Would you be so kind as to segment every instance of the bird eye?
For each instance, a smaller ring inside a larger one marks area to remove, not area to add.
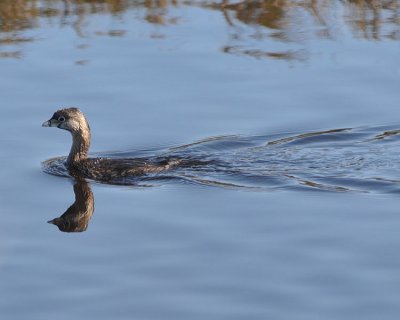
[[[65,121],[65,118],[62,116],[61,115],[58,119],[58,121],[63,122]]]

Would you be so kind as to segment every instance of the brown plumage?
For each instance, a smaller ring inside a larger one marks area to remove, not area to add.
[[[69,131],[72,136],[72,145],[66,161],[66,165],[72,175],[102,181],[110,181],[130,176],[141,175],[148,173],[155,173],[167,170],[181,162],[176,159],[157,159],[157,160],[125,158],[126,159],[94,158],[88,158],[91,137],[89,124],[84,114],[78,108],[65,108],[57,111],[53,114],[52,118],[42,124],[43,127],[57,127]]]

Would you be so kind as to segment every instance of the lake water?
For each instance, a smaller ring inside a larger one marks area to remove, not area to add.
[[[330,1],[326,0],[248,1],[26,1],[0,0],[0,119],[1,176],[0,185],[0,319],[397,319],[400,314],[400,212],[400,136],[400,4],[395,1]],[[67,154],[72,140],[66,131],[40,127],[61,106],[75,106],[84,111],[91,124],[93,154],[117,157],[168,154],[197,156],[218,161],[218,165],[174,171],[164,175],[147,177],[124,186],[82,181],[46,174],[42,161]],[[85,199],[74,206],[88,212],[75,232],[63,232],[46,222],[62,215],[78,196]]]

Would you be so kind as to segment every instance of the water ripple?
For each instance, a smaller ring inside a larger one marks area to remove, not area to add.
[[[191,143],[166,149],[146,151],[146,157],[154,160],[171,158],[179,159],[185,164],[164,172],[126,178],[122,181],[112,181],[111,184],[145,186],[162,184],[171,181],[178,183],[191,183],[207,186],[261,191],[286,189],[291,190],[302,189],[339,192],[355,191],[360,192],[399,192],[400,180],[399,149],[397,143],[399,130],[392,127],[367,127],[363,128],[345,128],[303,133],[284,133],[271,135],[243,136],[232,135],[212,137]],[[50,174],[65,177],[71,177],[65,165],[65,157],[58,157],[43,162],[44,171]],[[138,150],[95,155],[97,156],[119,158],[134,158],[145,153]]]

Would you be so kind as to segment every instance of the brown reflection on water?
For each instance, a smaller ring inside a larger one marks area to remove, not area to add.
[[[300,44],[309,39],[319,38],[333,40],[341,35],[340,29],[346,26],[356,38],[376,40],[387,39],[400,40],[400,2],[392,0],[345,0],[341,1],[321,0],[251,0],[233,1],[225,0],[219,1],[195,0],[146,0],[140,1],[118,0],[42,0],[1,0],[0,5],[0,58],[22,58],[21,46],[37,39],[24,35],[25,30],[38,28],[48,20],[54,25],[62,26],[67,25],[71,26],[79,37],[86,37],[90,20],[93,15],[109,15],[121,20],[129,10],[136,10],[134,17],[151,24],[164,28],[179,22],[184,23],[190,18],[177,16],[177,8],[188,7],[199,7],[209,10],[218,10],[229,27],[227,43],[221,43],[221,50],[225,53],[250,56],[258,58],[268,58],[288,60],[304,60],[307,56],[303,48],[274,48],[271,43],[289,43]],[[89,31],[98,36],[123,37],[128,30],[114,29]],[[156,37],[153,32],[148,35],[152,38],[165,38],[164,34],[158,29]]]
[[[355,35],[361,38],[379,40],[383,38],[387,38],[395,40],[400,40],[400,2],[395,0],[395,1],[360,0],[348,0],[346,19],[352,28]]]
[[[225,0],[208,4],[209,7],[222,11],[226,21],[232,28],[231,38],[233,42],[244,37],[266,42],[271,38],[282,42],[301,43],[309,39],[317,38],[333,40],[339,36],[340,23],[338,7],[343,6],[345,12],[342,18],[355,37],[360,38],[377,40],[386,39],[398,40],[400,36],[400,2],[389,0],[385,1],[367,0],[348,0],[339,2],[328,0],[295,0],[233,1]],[[248,55],[256,57],[264,57],[289,60],[304,60],[307,56],[303,50],[270,51],[257,48],[257,43],[255,48],[244,47],[233,45],[223,47],[223,52]],[[250,27],[244,31],[239,27],[243,24]]]
[[[296,51],[292,50],[275,52],[271,51],[265,51],[257,49],[249,49],[245,47],[239,46],[230,45],[222,47],[222,52],[233,54],[242,54],[250,56],[256,58],[271,58],[281,60],[306,60],[307,54],[302,50],[298,50]]]
[[[74,187],[75,200],[73,204],[59,217],[53,219],[47,222],[57,226],[61,232],[81,232],[86,231],[87,228],[94,211],[94,196],[89,184],[85,180],[81,178],[77,178],[75,182]]]

